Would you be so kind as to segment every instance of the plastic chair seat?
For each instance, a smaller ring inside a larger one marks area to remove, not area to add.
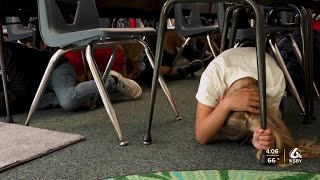
[[[198,36],[202,34],[210,32],[218,32],[219,30],[217,25],[213,25],[211,26],[207,26],[187,28],[182,28],[177,31],[184,36],[188,37],[197,36]]]
[[[147,27],[143,27],[145,28],[104,28],[90,29],[78,31],[70,32],[56,32],[60,35],[58,36],[54,36],[48,37],[47,36],[45,41],[50,41],[50,46],[57,47],[63,47],[71,45],[84,46],[88,44],[90,42],[95,38],[104,37],[121,38],[132,37],[140,37],[152,35],[155,35],[156,33],[155,29]]]
[[[280,25],[276,26],[270,25],[272,26],[266,26],[265,29],[265,34],[267,34],[275,32],[293,32],[299,30],[299,27],[296,25]],[[237,33],[236,38],[237,40],[245,38],[255,38],[256,36],[256,30],[253,28],[249,28],[245,29],[237,29]]]

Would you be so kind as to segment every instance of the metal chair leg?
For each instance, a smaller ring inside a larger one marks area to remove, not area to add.
[[[245,2],[250,5],[253,9],[255,13],[256,19],[256,35],[257,53],[257,57],[258,77],[258,81],[260,97],[261,122],[261,126],[263,129],[267,129],[266,106],[266,78],[265,57],[265,26],[264,13],[262,8],[260,4],[259,6],[254,0],[246,0]],[[260,159],[261,164],[268,164],[267,159],[266,153],[267,152],[263,151],[262,152]]]
[[[170,73],[175,67],[179,59],[180,59],[185,48],[185,47],[191,39],[189,36],[182,45],[179,50],[173,61],[168,73]],[[153,57],[152,59],[154,59]]]
[[[299,62],[300,62],[300,63],[302,67],[302,58],[301,51],[300,51],[298,46],[295,40],[292,36],[292,35],[289,34],[288,36],[290,39],[292,43],[293,48]],[[314,80],[313,82],[313,88],[318,99],[320,99],[320,95],[318,90],[316,86]]]
[[[158,81],[166,96],[176,116],[176,120],[180,120],[182,119],[178,112],[176,105],[176,103],[174,101],[173,97],[170,92],[162,76],[160,74],[158,80]],[[154,58],[148,46],[144,41],[140,40],[139,39],[139,43],[143,45],[144,48],[149,61],[152,67],[153,69],[154,67]]]
[[[113,47],[113,52],[110,58],[109,59],[109,60],[103,75],[102,78],[103,82],[105,81],[110,72],[112,68],[118,52],[118,47]]]
[[[313,78],[313,15],[310,9],[308,8],[306,11],[308,22],[307,32],[308,30],[308,38],[307,42],[309,43],[309,54],[308,59],[309,61],[308,65],[309,71],[307,72],[311,73],[309,75],[309,81],[308,81],[310,97],[310,111],[311,119],[313,120],[317,119],[316,118],[314,114],[314,103],[313,98],[314,96],[312,92]]]
[[[218,57],[217,56],[217,54],[214,48],[213,43],[215,42],[212,43],[211,39],[209,34],[206,36],[207,42],[212,53],[214,58]]]
[[[312,68],[310,65],[312,58],[312,54],[310,53],[313,53],[312,46],[312,34],[311,19],[309,14],[305,8],[301,6],[298,7],[294,5],[290,4],[289,3],[289,7],[291,7],[296,11],[297,11],[300,16],[301,19],[300,24],[301,35],[302,41],[302,60],[303,58],[302,65],[303,63],[304,85],[305,89],[304,90],[305,95],[304,102],[305,111],[306,111],[303,122],[304,124],[308,124],[312,123],[313,104],[312,95],[312,77],[310,77],[310,75]]]
[[[286,80],[289,85],[289,88],[292,94],[295,98],[298,105],[303,114],[305,114],[305,110],[301,100],[298,92],[290,75],[284,62],[280,52],[276,44],[274,46],[271,40],[269,40],[269,43],[272,50],[276,57],[276,60],[279,66],[282,70],[285,76]]]
[[[100,74],[92,57],[93,57],[92,47],[95,47],[91,45],[95,42],[93,40],[93,43],[89,44],[86,49],[86,57],[90,70],[92,73],[94,80],[95,81],[102,100],[105,108],[111,121],[113,124],[120,140],[120,145],[123,146],[127,145],[128,143],[125,141],[120,128],[116,114],[111,102],[111,101],[104,87]]]
[[[6,65],[4,57],[3,40],[3,32],[1,20],[0,21],[0,64],[2,80],[4,93],[6,107],[6,111],[7,117],[6,122],[11,123],[13,123],[14,122],[10,112],[9,102],[8,91],[7,77],[6,70]]]
[[[39,104],[41,98],[46,88],[50,77],[55,66],[62,55],[66,53],[66,51],[62,49],[59,49],[51,58],[47,67],[45,71],[39,86],[37,91],[30,108],[27,118],[25,122],[25,125],[28,126],[35,111],[36,111]]]
[[[235,9],[232,16],[232,23],[230,33],[229,42],[228,47],[229,49],[233,47],[235,43],[235,40],[237,32],[238,18],[239,11],[244,7],[240,7],[236,9]]]
[[[151,128],[153,117],[154,108],[156,95],[157,87],[158,84],[157,81],[159,77],[160,69],[161,64],[162,60],[164,40],[167,24],[168,15],[170,10],[173,6],[175,4],[173,0],[168,0],[163,6],[161,11],[160,18],[158,33],[157,39],[156,42],[156,48],[155,59],[154,70],[152,80],[151,95],[149,107],[149,115],[148,120],[147,131],[145,135],[144,134],[143,143],[146,144],[151,144],[152,140],[151,135]]]

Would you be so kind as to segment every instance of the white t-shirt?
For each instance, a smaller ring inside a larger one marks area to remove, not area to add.
[[[252,77],[258,81],[256,48],[250,47],[241,47],[239,48],[235,48],[229,49],[223,52],[210,63],[202,74],[198,90],[196,97],[199,102],[205,105],[212,107],[216,107],[220,100],[220,97],[223,96],[232,84],[234,82],[239,79],[246,77]],[[273,58],[266,53],[266,91],[267,97],[271,98],[274,105],[278,108],[285,91],[285,79],[282,70],[278,66]]]

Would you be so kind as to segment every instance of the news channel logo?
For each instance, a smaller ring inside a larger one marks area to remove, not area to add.
[[[280,157],[281,154],[283,155],[286,154],[286,150],[284,148],[283,153],[280,153],[278,149],[268,149],[266,150],[267,162],[270,164],[274,164],[281,160]],[[289,153],[289,157],[288,162],[291,163],[297,164],[302,162],[302,154],[300,149],[298,148],[292,148]],[[285,156],[284,155],[283,161],[286,162]]]
[[[289,153],[290,160],[289,158],[289,163],[301,163],[302,161],[302,157],[301,153],[302,154],[300,149],[299,148],[296,148],[292,149]]]

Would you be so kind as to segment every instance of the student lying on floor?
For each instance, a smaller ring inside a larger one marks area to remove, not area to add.
[[[4,55],[6,63],[9,95],[9,105],[12,113],[20,113],[29,110],[31,103],[39,85],[42,77],[51,57],[51,53],[34,49],[18,43],[8,42],[4,42]],[[78,77],[80,72],[77,68],[84,68],[81,58],[77,58],[69,53],[58,62],[53,71],[48,83],[48,87],[39,106],[40,109],[59,105],[64,109],[68,111],[73,111],[78,109],[81,107],[86,107],[91,109],[95,107],[95,100],[100,96],[96,85],[93,80],[79,81]],[[116,91],[128,99],[139,99],[142,93],[142,90],[138,83],[130,79],[124,77],[119,73],[112,70],[107,78],[103,82],[107,92],[111,93]],[[3,89],[0,92],[0,114],[5,116],[6,110]],[[105,69],[106,63],[108,59],[103,56],[103,59],[97,58],[97,64],[100,69]]]
[[[306,140],[298,141],[294,140],[281,118],[281,113],[279,109],[280,102],[285,92],[285,81],[283,73],[276,63],[270,56],[266,54],[266,83],[267,105],[267,125],[268,129],[262,130],[260,123],[260,109],[258,87],[258,81],[256,55],[256,49],[251,47],[243,47],[226,50],[222,53],[210,63],[202,75],[196,97],[198,101],[196,119],[195,133],[197,141],[201,144],[208,144],[220,133],[230,140],[250,142],[258,151],[257,157],[260,158],[260,151],[274,148],[278,149],[279,153],[283,153],[283,149],[287,150],[285,156],[281,155],[281,159],[286,156],[286,160],[291,149],[298,148],[301,150],[303,158],[308,158],[320,155],[320,146]],[[279,160],[279,164],[284,164],[283,160]]]

